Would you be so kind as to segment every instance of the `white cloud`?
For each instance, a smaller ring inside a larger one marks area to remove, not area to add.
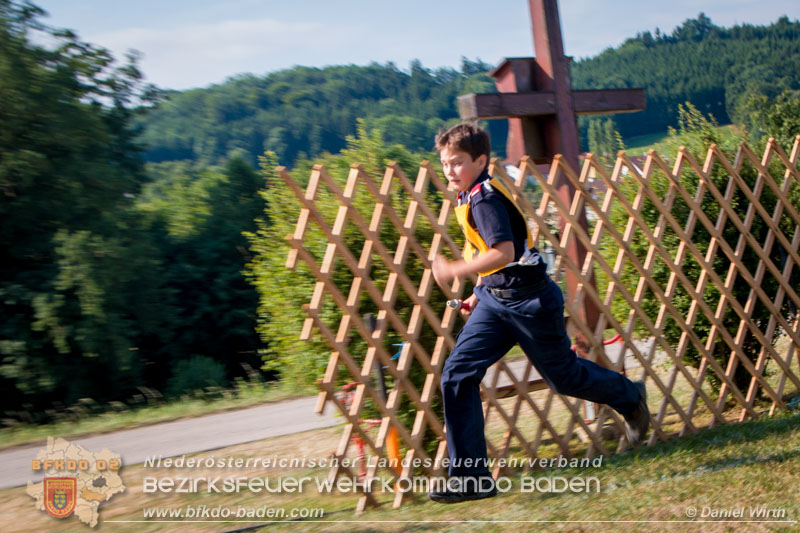
[[[345,31],[314,22],[283,22],[268,18],[248,20],[224,20],[217,23],[192,24],[165,29],[129,28],[92,35],[87,38],[112,50],[118,58],[128,49],[136,49],[143,53],[142,67],[149,80],[162,87],[182,89],[207,84],[209,80],[221,81],[228,76],[243,72],[262,72],[284,67],[288,57],[306,57],[315,53],[333,49],[341,50],[352,45],[350,35]]]

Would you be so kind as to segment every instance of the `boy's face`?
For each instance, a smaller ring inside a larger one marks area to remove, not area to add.
[[[483,171],[486,165],[486,155],[480,155],[474,161],[469,153],[456,149],[447,146],[440,151],[440,157],[444,173],[449,182],[453,184],[457,191],[464,192],[473,184],[475,180]]]

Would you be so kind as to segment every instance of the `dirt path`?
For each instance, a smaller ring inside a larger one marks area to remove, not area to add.
[[[324,415],[314,414],[316,396],[260,405],[255,407],[180,420],[84,438],[67,439],[95,452],[106,448],[122,456],[123,464],[130,465],[141,463],[149,456],[160,456],[167,457],[210,450],[339,424],[343,419],[335,417],[331,408],[327,408]],[[31,462],[43,446],[38,444],[29,447],[12,449],[0,453],[0,489],[22,486],[28,481],[39,482],[43,476],[31,472]]]

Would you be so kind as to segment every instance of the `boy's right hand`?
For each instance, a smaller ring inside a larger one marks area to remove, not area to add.
[[[473,293],[470,297],[464,300],[463,303],[468,305],[461,308],[460,313],[461,317],[466,321],[469,317],[477,304],[477,296]]]

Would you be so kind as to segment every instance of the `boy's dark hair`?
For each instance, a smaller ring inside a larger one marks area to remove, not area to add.
[[[481,155],[487,155],[487,166],[490,156],[491,148],[489,135],[485,130],[479,127],[476,123],[468,122],[464,122],[456,125],[438,134],[435,140],[436,150],[440,152],[447,147],[468,153],[471,157],[473,161]]]

